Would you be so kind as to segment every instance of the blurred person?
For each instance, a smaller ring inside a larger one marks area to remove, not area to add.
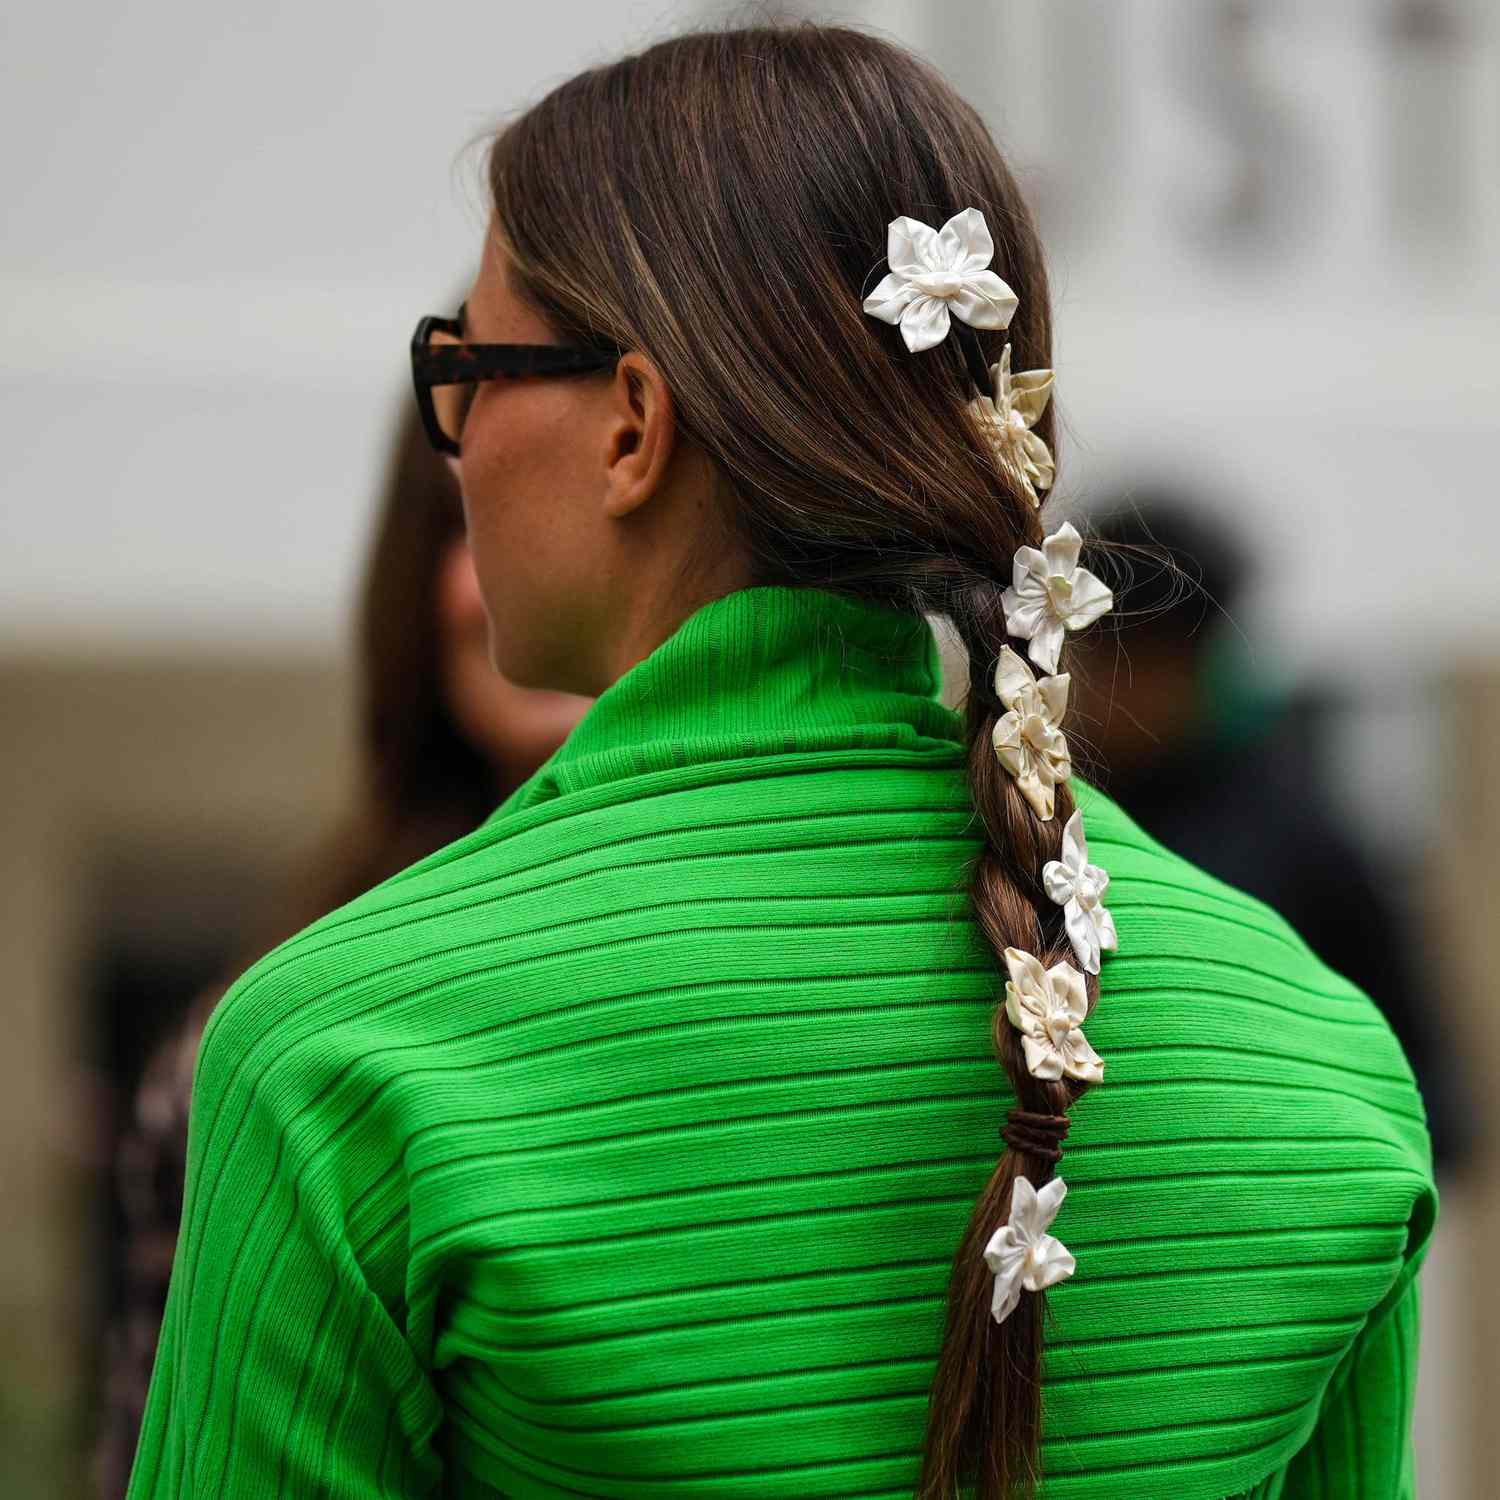
[[[1327,687],[1286,693],[1254,659],[1236,619],[1257,575],[1247,542],[1179,485],[1157,481],[1133,485],[1099,503],[1091,529],[1095,542],[1110,548],[1120,574],[1111,626],[1079,640],[1074,659],[1071,705],[1091,728],[1101,785],[1164,845],[1279,911],[1326,963],[1368,993],[1393,1025],[1423,1093],[1437,1171],[1460,1166],[1471,1142],[1461,1068],[1432,1022],[1433,998],[1421,980],[1420,943],[1394,881],[1394,874],[1337,812],[1329,786],[1328,720],[1342,706]]]
[[[434,446],[456,461],[494,667],[515,683],[596,697],[562,747],[479,827],[291,936],[234,983],[205,1032],[194,1082],[183,1224],[129,1497],[202,1496],[828,1496],[1029,1492],[1206,1499],[1409,1494],[1420,1269],[1437,1215],[1428,1136],[1410,1065],[1373,1003],[1270,908],[1169,851],[1066,760],[1068,640],[1110,605],[1072,527],[1043,525],[1037,495],[1054,477],[1048,279],[1029,208],[981,119],[928,62],[863,29],[792,22],[686,32],[563,81],[494,136],[482,265],[457,315],[422,319],[411,349],[419,407]],[[932,615],[948,618],[969,656],[964,711],[944,704]]]
[[[225,977],[196,995],[180,1024],[154,1049],[135,1093],[130,1126],[119,1143],[114,1171],[125,1226],[126,1300],[106,1333],[104,1420],[93,1457],[95,1492],[102,1500],[117,1500],[125,1491],[151,1372],[179,1229],[185,1175],[190,1092],[203,1027],[233,979],[286,937],[419,859],[473,829],[556,749],[593,701],[575,693],[517,687],[495,671],[489,661],[486,620],[464,528],[459,488],[452,470],[431,447],[409,400],[398,424],[361,586],[355,656],[359,738],[354,804],[328,832]]]

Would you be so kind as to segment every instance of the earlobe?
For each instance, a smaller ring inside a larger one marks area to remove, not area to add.
[[[637,351],[629,351],[617,364],[614,377],[615,418],[607,455],[609,491],[607,505],[611,514],[624,515],[646,502],[663,486],[676,438],[675,409],[665,380],[655,363]]]

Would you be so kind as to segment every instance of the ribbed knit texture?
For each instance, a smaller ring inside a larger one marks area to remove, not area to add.
[[[988,1038],[1004,977],[970,916],[963,877],[980,838],[965,784],[962,719],[941,703],[937,646],[926,620],[822,590],[750,588],[710,602],[600,697],[565,745],[482,826],[305,929],[241,975],[209,1022],[195,1074],[184,1219],[130,1500],[338,1496],[763,1500],[912,1495],[952,1253],[1000,1151],[996,1130],[1014,1098]],[[1437,1211],[1422,1104],[1392,1032],[1367,997],[1319,961],[1279,915],[1162,849],[1101,791],[1074,775],[1092,859],[1106,868],[1120,938],[1087,1029],[1107,1075],[1077,1106],[1062,1169],[1070,1190],[1053,1230],[1077,1256],[1077,1274],[1055,1287],[1044,1371],[1046,1500],[1389,1499],[1414,1495],[1409,1432],[1417,1343],[1417,1272]]]

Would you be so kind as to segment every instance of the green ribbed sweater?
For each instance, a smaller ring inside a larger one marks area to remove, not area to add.
[[[968,914],[963,868],[979,843],[964,780],[961,718],[941,702],[938,649],[927,620],[821,591],[760,586],[713,600],[602,694],[565,744],[480,827],[326,916],[263,957],[228,990],[205,1031],[194,1080],[184,1220],[129,1498],[615,1497],[626,1500],[900,1497],[912,1494],[952,1252],[1000,1150],[996,1130],[1014,1098],[988,1038],[1004,977]],[[1092,859],[1107,869],[1120,950],[1106,957],[1090,1035],[1107,1075],[1077,1106],[1063,1170],[1071,1189],[1052,1229],[1077,1256],[1077,1274],[1055,1287],[1044,1371],[1046,1500],[1405,1497],[1415,1494],[1410,1441],[1420,1265],[1437,1212],[1423,1108],[1393,1033],[1365,995],[1324,965],[1271,909],[1164,850],[1103,793],[1075,774]]]

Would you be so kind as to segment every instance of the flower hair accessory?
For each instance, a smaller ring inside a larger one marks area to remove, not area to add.
[[[1028,1070],[1038,1079],[1057,1080],[1065,1075],[1087,1082],[1102,1082],[1104,1063],[1084,1036],[1080,1026],[1089,1011],[1084,975],[1064,960],[1045,970],[1034,955],[1013,947],[1006,948],[1005,957],[1010,976],[1006,986],[1006,1015],[1020,1033]]]
[[[995,273],[987,269],[994,255],[994,244],[981,211],[971,207],[952,215],[939,230],[904,214],[888,224],[887,262],[890,270],[863,303],[864,312],[899,327],[908,350],[915,353],[941,343],[949,333],[951,315],[974,327],[995,330],[1007,328],[1019,302],[1013,290]]]
[[[1041,550],[1022,545],[1013,556],[1013,583],[1002,592],[1002,604],[1009,633],[1029,639],[1029,657],[1045,672],[1055,672],[1065,631],[1081,629],[1112,609],[1112,592],[1093,574],[1077,565],[1083,539],[1071,523],[1064,523],[1058,531],[1045,538]]]
[[[1047,1233],[1067,1191],[1064,1179],[1055,1176],[1038,1191],[1024,1175],[1013,1180],[1008,1222],[995,1231],[982,1253],[994,1276],[991,1315],[997,1323],[1004,1321],[1019,1303],[1021,1289],[1040,1292],[1073,1274],[1077,1262],[1060,1240]]]
[[[1113,918],[1101,901],[1110,878],[1103,868],[1089,863],[1081,809],[1075,809],[1064,827],[1061,860],[1049,860],[1043,867],[1043,882],[1049,897],[1063,907],[1066,929],[1081,966],[1090,973],[1099,974],[1102,948],[1116,949],[1118,945]]]
[[[999,362],[989,368],[994,382],[994,397],[980,396],[969,401],[971,410],[991,437],[1003,461],[1009,464],[1024,486],[1034,508],[1041,505],[1039,491],[1051,488],[1056,471],[1051,453],[1043,439],[1031,430],[1047,406],[1054,378],[1052,370],[1040,369],[1011,374],[1011,345],[1007,341]]]
[[[1035,510],[1056,476],[1052,452],[1033,429],[1048,406],[1054,372],[1041,368],[1012,374],[1010,345],[987,367],[974,328],[1007,329],[1019,303],[1014,291],[988,268],[995,248],[982,213],[971,206],[955,214],[938,229],[905,215],[890,221],[887,232],[888,274],[862,303],[865,313],[897,326],[909,352],[920,352],[944,341],[955,317],[970,326],[956,330],[971,381],[981,394],[968,402],[968,414],[1021,483]],[[1054,818],[1055,788],[1072,774],[1068,745],[1060,726],[1067,705],[1069,676],[1056,671],[1066,631],[1082,629],[1112,608],[1113,594],[1094,574],[1078,566],[1082,537],[1066,523],[1037,547],[1018,547],[1001,600],[1007,633],[1028,641],[1027,655],[1044,676],[1038,678],[1010,645],[1002,646],[994,670],[995,693],[1007,709],[992,729],[993,749],[1033,811],[1044,822]],[[1102,1082],[1104,1063],[1081,1031],[1089,1010],[1086,974],[1063,960],[1046,969],[1036,955],[1008,946],[1005,1015],[1020,1037],[1026,1070],[1039,1081]],[[1056,1175],[1036,1190],[1027,1176],[1013,1178],[1008,1222],[993,1233],[982,1254],[994,1276],[991,1316],[1000,1324],[1016,1309],[1022,1289],[1040,1293],[1076,1270],[1073,1255],[1048,1231],[1067,1189]],[[1045,862],[1040,883],[1061,908],[1069,942],[1084,972],[1098,974],[1103,950],[1118,947],[1114,923],[1102,900],[1109,875],[1089,861],[1081,811],[1075,807],[1063,830],[1061,858]],[[1017,1104],[1000,1134],[1008,1149],[1055,1167],[1070,1117]]]
[[[1019,655],[1007,645],[1001,649],[994,676],[995,692],[1009,710],[997,721],[992,732],[993,747],[1000,762],[1016,780],[1019,788],[1039,817],[1045,821],[1053,818],[1055,786],[1071,774],[1070,750],[1059,725],[1066,707],[1069,674],[1050,675],[1038,681]]]

